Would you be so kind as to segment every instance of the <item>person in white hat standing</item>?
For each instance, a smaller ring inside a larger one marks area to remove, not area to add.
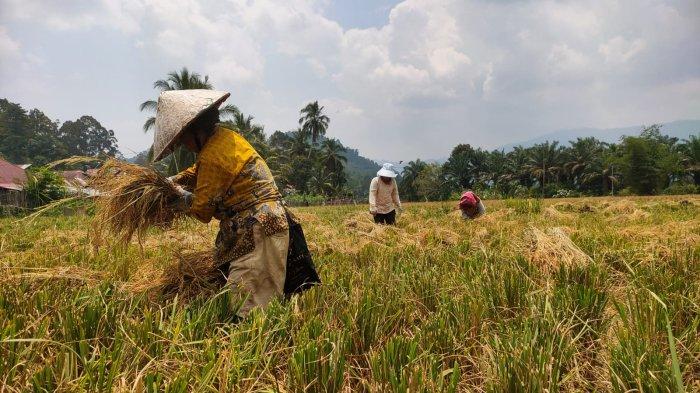
[[[369,195],[370,213],[373,215],[375,223],[394,225],[396,222],[396,209],[402,210],[399,194],[398,187],[395,179],[397,175],[393,168],[393,164],[385,163],[377,173],[377,177],[373,178],[370,184]]]
[[[293,234],[292,239],[303,243],[290,248],[290,228],[301,230],[298,222],[284,206],[273,177],[266,163],[252,146],[238,133],[219,125],[218,108],[230,93],[210,90],[182,90],[162,92],[157,103],[156,128],[153,147],[154,161],[158,161],[179,145],[197,154],[196,164],[170,179],[181,187],[181,199],[173,205],[206,224],[214,217],[221,220],[215,246],[215,260],[227,276],[227,284],[244,299],[238,315],[243,318],[255,307],[265,305],[274,298],[286,294],[300,292],[301,285],[319,283],[302,233]],[[312,272],[305,276],[307,280],[290,289],[286,280],[288,256],[293,260],[311,263]],[[294,254],[301,248],[307,251],[304,255]]]

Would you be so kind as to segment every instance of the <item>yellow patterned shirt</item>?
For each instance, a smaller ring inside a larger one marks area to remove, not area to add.
[[[279,201],[281,197],[268,166],[253,147],[240,134],[218,125],[215,132],[208,140],[198,155],[196,163],[176,176],[174,181],[193,191],[193,198],[189,213],[202,222],[209,222],[212,217],[222,218],[241,215],[261,204]]]

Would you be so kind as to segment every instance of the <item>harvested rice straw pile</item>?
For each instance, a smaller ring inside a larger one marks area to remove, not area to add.
[[[532,227],[526,231],[526,237],[529,241],[527,252],[530,262],[545,272],[554,272],[561,266],[581,266],[589,263],[593,260],[576,245],[571,240],[567,235],[562,228],[557,227],[548,229],[546,233],[536,228]]]
[[[90,185],[102,193],[96,200],[96,212],[94,220],[95,232],[94,241],[99,244],[106,232],[122,244],[128,244],[135,233],[140,240],[148,227],[168,227],[183,214],[170,208],[170,204],[177,200],[179,196],[177,189],[162,175],[153,169],[123,162],[116,160],[108,160],[100,169],[91,181]]]
[[[198,251],[200,252],[175,253],[176,262],[164,268],[157,268],[148,263],[140,266],[138,275],[140,278],[136,281],[129,282],[124,285],[123,289],[133,293],[143,293],[153,296],[162,296],[166,298],[170,298],[176,295],[183,299],[191,299],[202,294],[212,294],[219,290],[226,281],[225,275],[216,267],[213,252],[209,251]]]
[[[571,214],[563,212],[561,212],[554,208],[550,206],[551,207],[545,207],[543,210],[543,216],[548,219],[555,220],[563,221],[564,220],[570,220],[575,218],[575,216]]]

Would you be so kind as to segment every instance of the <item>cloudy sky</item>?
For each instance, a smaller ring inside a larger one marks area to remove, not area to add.
[[[593,0],[557,1],[499,0],[242,0],[214,1],[180,0],[90,0],[80,1],[0,0],[0,95],[29,108],[38,107],[53,118],[66,121],[88,113],[116,132],[122,152],[128,156],[149,147],[153,136],[141,130],[146,115],[138,111],[139,102],[157,97],[152,82],[183,66],[210,77],[216,88],[232,92],[230,101],[264,125],[267,132],[294,129],[302,105],[318,99],[332,119],[328,133],[370,157],[396,160],[445,157],[457,142],[490,148],[561,128],[626,126],[700,117],[700,0]]]

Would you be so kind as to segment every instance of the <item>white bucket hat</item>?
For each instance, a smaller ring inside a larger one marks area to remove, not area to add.
[[[377,172],[377,176],[384,177],[394,178],[398,175],[397,174],[394,170],[393,164],[389,163],[384,163],[381,169]]]
[[[153,149],[154,162],[162,159],[167,153],[171,152],[177,139],[191,122],[207,109],[216,108],[230,96],[229,92],[198,89],[190,90],[163,91],[158,98]]]

